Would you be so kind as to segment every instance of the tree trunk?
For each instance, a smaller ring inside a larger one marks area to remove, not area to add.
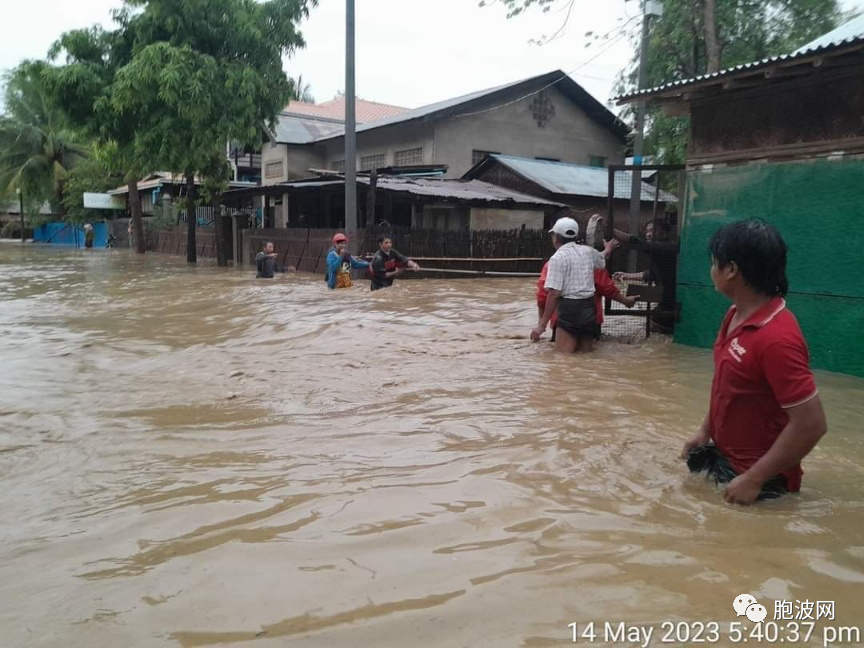
[[[217,192],[213,197],[212,204],[215,220],[214,222],[215,228],[217,263],[218,267],[227,267],[228,265],[225,230],[222,218],[221,201],[221,196]]]
[[[195,205],[195,192],[194,171],[187,171],[186,175],[187,193],[187,263],[197,263],[196,236],[196,225],[197,217]]]
[[[707,58],[707,72],[708,74],[720,71],[721,59],[721,49],[717,31],[716,16],[716,0],[703,0],[704,22],[705,39]]]
[[[146,242],[144,236],[141,201],[136,179],[127,183],[128,191],[129,207],[132,220],[132,231],[135,247],[135,252],[139,254],[144,254],[146,250]]]

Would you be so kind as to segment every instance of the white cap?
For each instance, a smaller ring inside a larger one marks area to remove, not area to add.
[[[579,224],[574,218],[564,217],[557,220],[550,231],[550,233],[554,233],[566,239],[574,239],[578,236],[579,230]]]

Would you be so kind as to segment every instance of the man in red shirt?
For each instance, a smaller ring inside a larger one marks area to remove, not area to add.
[[[733,302],[720,329],[714,348],[715,369],[709,411],[698,433],[685,444],[682,454],[693,472],[707,471],[718,483],[727,483],[724,496],[728,502],[746,504],[800,490],[802,472],[800,463],[827,430],[824,412],[809,364],[808,349],[796,319],[786,306],[784,298],[788,289],[786,274],[786,246],[780,234],[773,226],[757,221],[742,221],[725,226],[715,233],[709,244],[712,256],[711,277],[716,289]]]
[[[605,297],[622,304],[631,309],[638,300],[638,296],[625,296],[621,294],[606,269],[595,269],[594,273],[596,320],[596,340],[600,337],[601,327],[604,321],[602,298]],[[541,318],[545,309],[548,292],[546,291],[545,286],[549,265],[547,261],[542,268],[537,284],[536,302],[538,307],[538,311]],[[553,314],[549,324],[553,331],[552,340],[554,341],[557,322],[557,315]]]

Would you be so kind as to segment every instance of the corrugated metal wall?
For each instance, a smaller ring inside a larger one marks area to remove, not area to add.
[[[676,342],[699,347],[711,347],[729,302],[714,290],[709,273],[710,259],[706,244],[717,227],[735,220],[757,217],[778,226],[789,247],[788,275],[790,282],[789,306],[797,316],[809,344],[813,367],[864,376],[864,160],[819,161],[752,165],[688,173],[687,210],[683,222],[677,298],[681,304],[681,321],[676,330]]]

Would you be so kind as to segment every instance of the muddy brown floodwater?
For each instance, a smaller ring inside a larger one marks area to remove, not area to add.
[[[774,600],[836,601],[836,620],[817,622],[814,644],[823,625],[864,626],[864,397],[864,380],[818,373],[831,431],[806,463],[803,493],[746,509],[725,505],[715,487],[687,474],[676,454],[705,414],[711,371],[710,354],[656,340],[639,346],[607,342],[592,357],[557,357],[548,344],[526,340],[535,317],[532,280],[402,282],[388,291],[327,291],[321,277],[294,275],[263,283],[246,273],[162,257],[137,258],[125,252],[56,250],[5,243],[0,252],[0,646],[177,646],[571,646],[571,623],[598,623],[598,646],[604,622],[657,627],[668,621],[731,623],[735,596],[750,592],[774,614]],[[733,643],[723,630],[715,646]]]

